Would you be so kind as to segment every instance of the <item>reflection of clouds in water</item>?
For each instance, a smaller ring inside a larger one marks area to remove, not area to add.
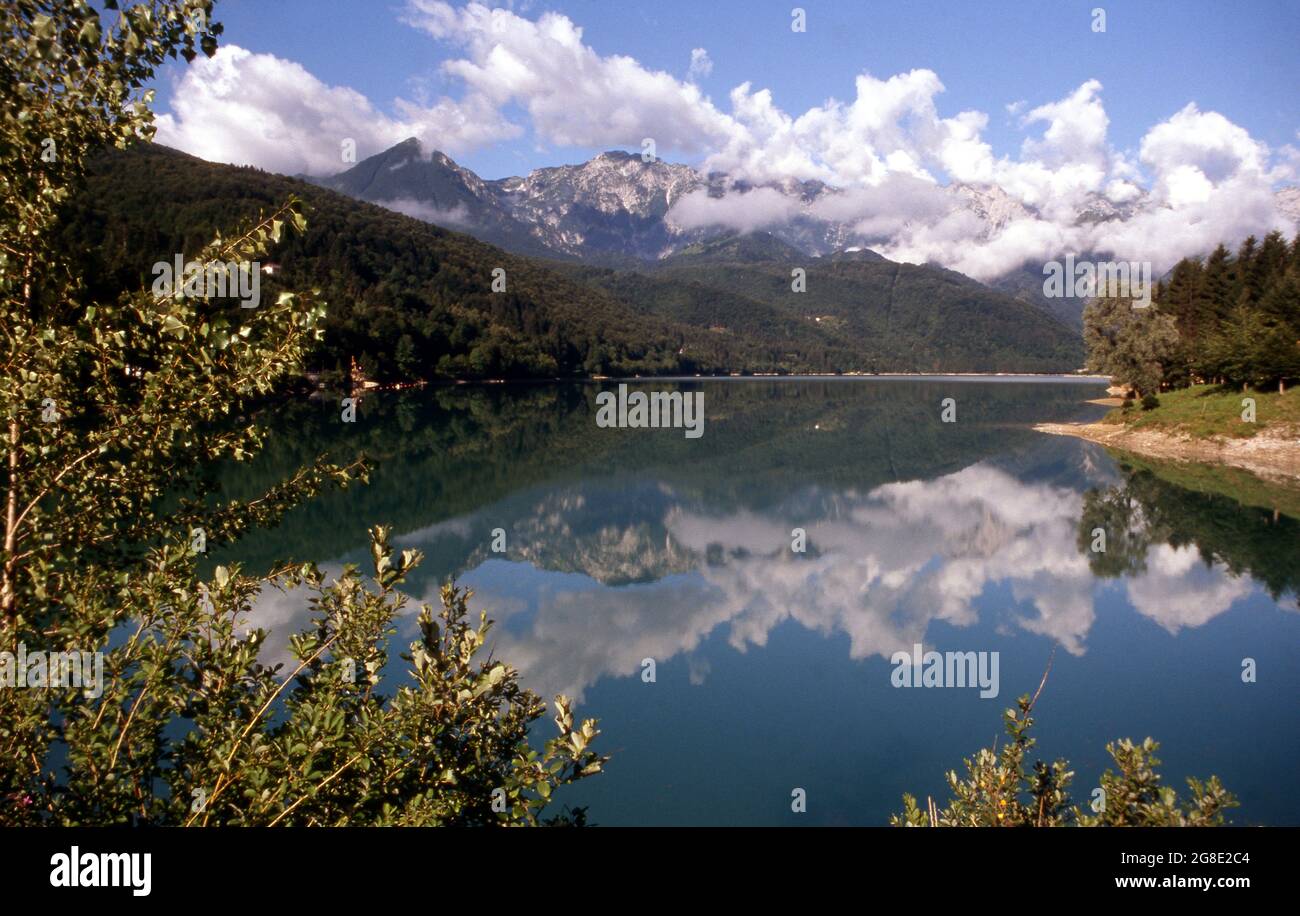
[[[302,586],[292,589],[282,589],[274,587],[263,587],[245,618],[247,626],[267,630],[267,636],[260,652],[260,660],[267,665],[281,664],[287,666],[287,670],[281,672],[282,676],[292,670],[295,665],[289,647],[289,636],[307,628],[312,617],[308,603],[311,592]],[[321,572],[326,574],[326,568],[322,564]]]
[[[791,525],[744,510],[722,519],[685,513],[679,509],[672,509],[665,522],[676,542],[703,555],[710,543],[717,543],[734,550],[744,550],[759,553],[771,553],[789,546],[791,539]]]
[[[453,536],[461,538],[469,538],[473,531],[473,524],[469,516],[445,520],[401,535],[395,535],[391,540],[392,544],[399,548],[426,543],[444,536]]]
[[[658,666],[682,652],[692,652],[715,628],[729,620],[731,608],[711,594],[708,585],[692,577],[674,577],[649,585],[634,585],[611,589],[557,591],[541,602],[531,626],[523,633],[500,628],[494,632],[494,654],[524,672],[527,684],[546,698],[560,692],[580,699],[585,688],[603,676],[639,674],[643,658],[653,658]],[[488,585],[476,589],[485,606],[496,606],[498,599]]]
[[[749,643],[763,645],[769,631],[787,617],[821,633],[846,632],[852,657],[887,656],[922,639],[932,620],[968,627],[978,620],[972,604],[991,582],[1011,581],[1016,599],[1036,606],[1038,617],[1020,622],[1028,630],[1059,639],[1071,652],[1082,653],[1082,638],[1092,623],[1092,575],[1073,543],[1082,500],[1076,492],[1044,485],[1025,485],[1003,472],[987,466],[975,466],[936,480],[884,485],[857,499],[841,519],[807,525],[810,544],[821,555],[805,560],[790,560],[788,527],[771,522],[769,536],[781,538],[779,554],[731,561],[700,571],[736,609],[729,638],[738,649]],[[697,549],[715,541],[731,547],[728,537],[740,526],[745,544],[757,543],[759,527],[753,519],[707,520],[685,515],[667,522],[675,537],[692,538]]]
[[[788,619],[823,635],[848,634],[851,658],[884,657],[922,640],[933,619],[964,627],[978,621],[972,604],[989,583],[1011,580],[1016,600],[1036,607],[1038,616],[1020,622],[1025,629],[1061,640],[1071,652],[1083,652],[1082,638],[1092,624],[1092,576],[1073,539],[1082,499],[1070,490],[1042,485],[1026,487],[1008,474],[982,465],[937,480],[886,485],[862,495],[837,496],[837,518],[805,523],[810,551],[799,557],[790,550],[792,524],[780,515],[743,511],[721,518],[675,507],[663,521],[674,541],[698,555],[719,558],[699,564],[694,574],[642,586],[561,592],[542,600],[531,630],[499,636],[497,651],[517,664],[542,691],[578,694],[602,675],[632,675],[646,656],[661,663],[683,651],[690,652],[719,625],[726,624],[728,642],[738,650],[765,645],[772,629]],[[702,681],[705,673],[692,668],[692,682]]]
[[[1182,628],[1200,626],[1227,610],[1237,600],[1250,592],[1251,586],[1247,577],[1235,578],[1219,563],[1207,568],[1195,546],[1174,547],[1159,543],[1149,549],[1146,556],[1147,571],[1126,583],[1128,598],[1137,611],[1150,618],[1170,633],[1176,633]]]
[[[647,656],[660,664],[687,652],[692,684],[705,682],[708,662],[691,654],[721,625],[735,650],[765,645],[770,631],[788,619],[822,635],[847,634],[852,658],[885,657],[923,641],[933,620],[964,628],[979,622],[974,604],[989,586],[1005,585],[1018,607],[1033,609],[1012,621],[1024,631],[1059,641],[1065,650],[1080,656],[1094,621],[1094,577],[1076,542],[1083,497],[1073,490],[1044,483],[1026,483],[989,465],[976,465],[939,479],[882,485],[867,493],[823,494],[821,519],[793,521],[780,510],[713,516],[679,504],[669,507],[662,520],[673,545],[696,559],[693,572],[622,587],[545,587],[534,595],[536,614],[527,615],[529,603],[499,587],[486,567],[465,576],[476,588],[473,610],[485,609],[503,625],[494,631],[494,654],[524,671],[526,683],[544,696],[563,692],[577,698],[602,676],[634,676]],[[1152,546],[1144,573],[1125,582],[1134,607],[1172,633],[1207,622],[1251,590],[1248,578],[1235,579],[1220,565],[1205,567],[1195,549]],[[274,627],[267,653],[284,653],[289,630],[307,624],[305,596],[270,593],[256,605],[255,623]],[[807,529],[808,553],[798,556],[791,551],[791,527]],[[424,530],[430,534],[459,530],[456,520]],[[550,544],[545,554],[563,555],[579,548]],[[422,601],[438,604],[437,586],[432,583]],[[404,626],[397,642],[404,648],[410,629]],[[400,539],[403,544],[420,543],[413,533]],[[413,615],[420,602],[411,601],[406,611]]]

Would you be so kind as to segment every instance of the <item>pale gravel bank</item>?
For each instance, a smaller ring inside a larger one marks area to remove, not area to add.
[[[1220,464],[1244,469],[1260,477],[1294,484],[1300,480],[1300,439],[1293,435],[1272,434],[1266,429],[1250,438],[1234,439],[1215,438],[1203,439],[1150,429],[1135,430],[1121,424],[1107,423],[1074,424],[1044,423],[1034,426],[1035,430],[1049,434],[1073,436],[1103,445],[1154,458],[1186,462]]]

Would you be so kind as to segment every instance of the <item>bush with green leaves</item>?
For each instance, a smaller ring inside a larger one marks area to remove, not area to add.
[[[1087,354],[1087,367],[1091,371],[1107,375],[1119,384],[1131,386],[1139,396],[1157,391],[1174,359],[1178,342],[1177,330],[1173,319],[1154,308],[1136,308],[1129,297],[1097,297],[1090,301],[1083,311],[1083,331]]]
[[[1126,738],[1106,746],[1119,771],[1107,770],[1100,779],[1100,792],[1083,812],[1072,803],[1068,790],[1074,775],[1063,758],[1048,764],[1040,760],[1027,768],[1028,754],[1037,741],[1029,735],[1034,701],[1027,695],[1020,697],[1015,708],[1004,711],[1008,741],[1001,747],[984,748],[965,762],[966,776],[950,770],[945,777],[953,797],[941,808],[930,798],[924,810],[910,793],[903,796],[904,810],[890,819],[893,826],[1034,826],[1222,826],[1225,810],[1239,804],[1214,775],[1204,782],[1189,777],[1190,798],[1183,801],[1173,788],[1161,785],[1155,753],[1159,745],[1149,737],[1139,745]]]
[[[224,566],[205,574],[204,553],[269,524],[324,489],[366,482],[364,460],[338,465],[321,457],[252,499],[222,499],[208,472],[217,462],[245,462],[263,445],[258,406],[300,373],[304,355],[319,338],[324,307],[317,294],[285,292],[251,310],[228,298],[137,291],[108,302],[90,301],[74,254],[50,243],[61,207],[95,149],[148,137],[153,129],[146,84],[164,58],[214,52],[219,26],[211,23],[212,0],[152,0],[126,5],[107,29],[94,8],[78,0],[16,0],[0,7],[0,341],[4,502],[0,573],[0,652],[103,654],[102,684],[0,688],[0,823],[10,825],[187,824],[534,824],[556,788],[599,771],[604,760],[589,748],[598,731],[592,719],[576,725],[567,699],[556,697],[557,737],[536,751],[527,732],[546,707],[504,662],[480,657],[489,622],[468,623],[467,594],[447,586],[439,613],[425,606],[409,656],[409,683],[395,672],[392,692],[380,690],[395,620],[407,601],[397,588],[420,558],[415,551],[393,556],[385,528],[372,529],[372,576],[350,567],[329,582],[309,564],[285,563],[258,577]],[[266,634],[247,625],[256,595],[274,586],[307,589],[316,625],[292,640],[293,671],[269,667],[258,659]],[[203,267],[254,264],[288,233],[306,225],[299,203],[291,199],[190,256]]]

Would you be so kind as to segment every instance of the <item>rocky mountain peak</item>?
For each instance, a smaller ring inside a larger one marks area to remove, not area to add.
[[[355,196],[461,230],[523,253],[584,258],[635,257],[649,262],[735,231],[721,225],[682,224],[668,214],[685,196],[703,189],[712,199],[768,187],[794,203],[784,224],[763,227],[776,239],[814,257],[880,242],[857,231],[859,217],[826,218],[819,203],[847,192],[820,182],[793,178],[757,183],[719,173],[705,174],[691,166],[658,159],[647,161],[637,151],[606,150],[586,162],[534,169],[526,175],[486,181],[437,150],[426,151],[418,138],[412,137],[340,174],[317,182]],[[1097,192],[1070,208],[1065,201],[1052,201],[1047,208],[1032,208],[997,185],[953,183],[943,189],[954,205],[979,219],[982,239],[992,238],[1016,220],[1045,216],[1072,219],[1079,225],[1127,219],[1148,203],[1146,194],[1118,203]],[[1275,193],[1278,211],[1300,223],[1300,188],[1287,187]]]

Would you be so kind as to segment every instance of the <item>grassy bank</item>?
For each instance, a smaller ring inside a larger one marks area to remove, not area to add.
[[[1145,411],[1136,403],[1126,409],[1114,409],[1102,422],[1124,424],[1133,429],[1145,429],[1185,434],[1197,438],[1250,438],[1267,429],[1273,435],[1300,434],[1300,395],[1294,389],[1285,393],[1249,391],[1226,391],[1216,386],[1203,385],[1159,394],[1159,407]],[[1254,423],[1243,421],[1244,398],[1254,398],[1256,415]]]

